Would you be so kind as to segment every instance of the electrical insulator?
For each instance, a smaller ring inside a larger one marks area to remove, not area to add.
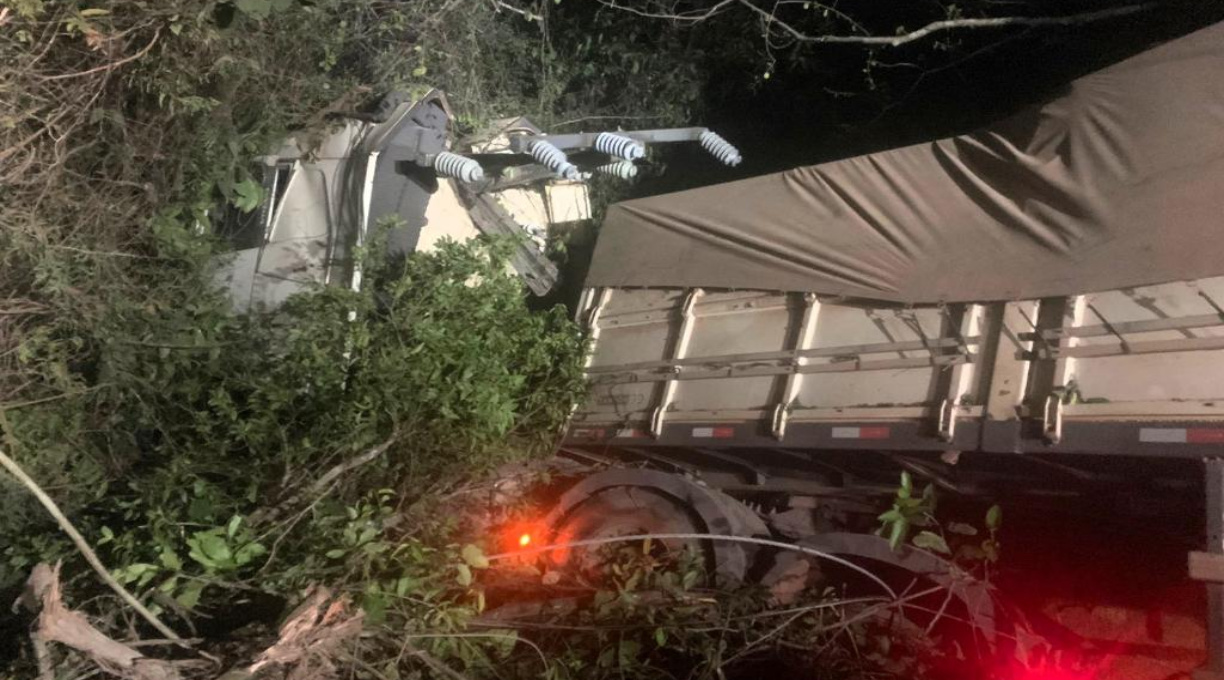
[[[705,130],[700,137],[700,143],[702,147],[717,158],[720,162],[732,167],[736,166],[742,161],[742,157],[740,153],[735,147],[713,131]]]
[[[635,140],[608,132],[602,132],[595,138],[594,147],[597,151],[629,161],[637,160],[645,157],[645,147]]]
[[[433,168],[442,176],[458,179],[466,183],[478,182],[484,178],[483,168],[473,159],[449,152],[443,151],[433,158]]]
[[[567,179],[574,180],[581,179],[582,174],[576,166],[569,162],[565,153],[548,142],[541,140],[535,140],[530,147],[530,153],[536,161],[558,175]]]
[[[595,168],[596,172],[621,179],[631,179],[637,175],[638,169],[636,165],[627,161],[606,164]]]

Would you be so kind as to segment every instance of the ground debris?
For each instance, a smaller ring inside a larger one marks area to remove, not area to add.
[[[38,564],[32,572],[25,590],[13,608],[23,607],[39,615],[32,637],[39,657],[41,678],[55,677],[51,661],[45,650],[46,642],[59,643],[85,655],[105,673],[127,680],[182,680],[185,669],[213,668],[211,673],[189,673],[193,677],[215,677],[219,664],[206,664],[195,660],[171,661],[148,657],[136,649],[139,643],[125,644],[110,637],[91,624],[84,615],[63,605],[58,565]],[[286,680],[330,680],[340,674],[335,661],[342,645],[361,634],[365,613],[354,609],[348,595],[337,596],[328,588],[316,585],[307,590],[303,603],[281,625],[276,642],[259,652],[252,661],[236,664],[217,680],[244,680],[259,675],[278,675]]]
[[[65,645],[85,654],[107,673],[132,680],[178,680],[180,673],[171,663],[147,657],[138,651],[105,635],[91,624],[83,615],[66,607],[63,603],[59,577],[59,565],[38,564],[33,570],[18,604],[38,613],[37,629],[32,635],[40,643],[55,642]],[[42,669],[45,678],[48,669]]]
[[[338,671],[333,660],[339,647],[345,642],[359,635],[363,625],[364,612],[352,610],[351,601],[347,595],[335,596],[329,588],[315,585],[307,594],[306,599],[281,627],[277,642],[262,652],[248,668],[227,674],[226,680],[252,675],[276,665],[287,670],[286,677],[290,680],[320,680],[336,677]]]

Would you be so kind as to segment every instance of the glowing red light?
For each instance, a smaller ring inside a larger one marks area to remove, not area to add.
[[[1068,658],[1043,658],[1034,663],[1028,665],[1016,663],[1012,669],[1012,673],[1008,676],[1014,680],[1096,680],[1102,676],[1102,672],[1106,665],[1106,660],[1102,659],[1094,663],[1076,662]],[[1079,656],[1069,654],[1065,656]]]
[[[1093,680],[1097,677],[1093,671],[1080,671],[1069,669],[1047,667],[1043,668],[1026,669],[1017,676],[1017,680]]]

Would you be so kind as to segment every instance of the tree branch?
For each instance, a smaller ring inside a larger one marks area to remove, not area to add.
[[[55,674],[51,659],[50,653],[43,635],[38,631],[33,631],[30,635],[36,661],[39,671],[39,680],[55,680]]]
[[[102,581],[116,593],[142,617],[167,638],[186,646],[180,636],[162,622],[128,591],[114,579],[89,545],[56,504],[33,479],[29,477],[17,463],[0,450],[0,465],[29,490],[55,520],[60,527],[69,537]]]
[[[1120,17],[1151,9],[1155,4],[1145,3],[1063,16],[968,18],[935,21],[915,30],[892,36],[852,35],[815,35],[804,32],[777,17],[774,11],[768,10],[749,0],[722,0],[707,10],[676,13],[651,12],[619,4],[614,0],[599,0],[604,6],[643,17],[688,23],[699,23],[727,10],[731,4],[736,4],[760,16],[768,28],[784,33],[796,41],[811,44],[854,44],[868,46],[895,47],[920,40],[941,32],[964,29],[999,28],[1013,26],[1037,27],[1041,26],[1076,25]]]
[[[157,42],[160,36],[160,28],[155,32],[153,37],[147,45],[137,53],[116,61],[83,71],[52,75],[53,76],[40,76],[39,79],[43,81],[51,81],[84,76],[104,71],[108,71],[140,58],[147,54],[154,46]]]
[[[46,641],[54,641],[86,654],[102,670],[128,680],[182,680],[176,663],[148,657],[135,648],[140,644],[126,644],[110,637],[95,628],[82,614],[63,606],[58,567],[40,564],[33,569],[19,603],[38,613],[38,626],[33,635],[42,676],[53,673],[45,646]],[[327,587],[312,586],[303,602],[280,627],[277,641],[258,654],[253,661],[237,666],[220,676],[217,680],[247,680],[274,666],[298,671],[309,669],[309,673],[288,673],[289,678],[336,678],[335,657],[341,645],[358,637],[362,630],[364,614],[361,610],[353,611],[348,595],[335,596]],[[181,639],[155,642],[181,644]],[[219,665],[219,659],[208,657]]]
[[[599,0],[602,4],[610,8],[622,11],[642,17],[689,23],[697,23],[708,19],[720,13],[736,2],[738,0],[722,0],[706,10],[697,10],[681,13],[673,13],[651,12],[617,4],[616,0]]]
[[[337,478],[351,470],[369,463],[381,456],[398,441],[398,434],[394,434],[382,443],[352,458],[342,461],[331,468],[308,487],[294,494],[267,511],[260,510],[252,514],[249,519],[252,524],[257,524],[277,519],[285,510],[312,496],[316,497],[329,491],[332,484]]]
[[[1009,17],[954,19],[933,22],[919,29],[895,36],[811,36],[798,31],[788,24],[779,21],[747,0],[738,0],[741,4],[765,16],[770,23],[775,23],[798,41],[812,43],[840,43],[894,47],[920,40],[938,32],[969,28],[996,28],[1010,26],[1028,26],[1075,25],[1128,15],[1152,8],[1151,4],[1133,5],[1058,17]]]

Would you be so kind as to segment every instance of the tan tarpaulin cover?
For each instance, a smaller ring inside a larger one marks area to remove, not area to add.
[[[1072,82],[1067,95],[972,134],[746,180],[617,204],[610,209],[600,233],[587,286],[697,287],[804,291],[911,303],[1003,300],[1062,295],[1224,274],[1224,24],[1217,24]]]

